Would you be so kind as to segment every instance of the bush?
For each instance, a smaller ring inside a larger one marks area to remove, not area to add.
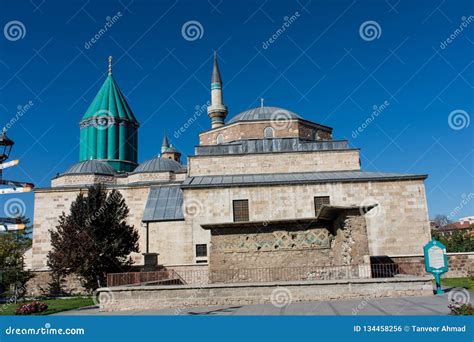
[[[456,315],[474,315],[474,307],[470,304],[461,304],[454,301],[452,303],[447,306],[451,310],[451,314]]]
[[[48,305],[42,302],[36,301],[33,302],[21,305],[17,308],[16,313],[18,315],[28,315],[36,313],[44,312],[48,307]]]

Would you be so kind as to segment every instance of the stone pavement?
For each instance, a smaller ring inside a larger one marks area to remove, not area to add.
[[[437,296],[391,298],[372,298],[369,296],[364,299],[359,299],[339,301],[328,301],[306,302],[291,303],[284,307],[277,307],[271,304],[265,304],[234,306],[222,306],[216,307],[172,309],[110,312],[100,312],[97,307],[60,313],[57,315],[174,315],[178,314],[183,315],[289,315],[446,315],[450,313],[448,306],[448,294]],[[465,291],[464,298],[468,297],[471,303],[474,304],[474,293]]]

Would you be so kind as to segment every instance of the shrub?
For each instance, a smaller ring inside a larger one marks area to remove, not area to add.
[[[447,307],[451,310],[451,314],[456,315],[474,315],[474,307],[470,304],[461,304],[457,302],[453,301]]]
[[[28,315],[36,313],[44,312],[48,307],[48,305],[42,302],[36,301],[33,302],[21,305],[17,308],[16,313],[18,315]]]

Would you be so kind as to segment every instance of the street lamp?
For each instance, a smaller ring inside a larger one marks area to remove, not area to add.
[[[2,163],[9,158],[12,148],[14,144],[14,141],[10,139],[6,136],[6,133],[2,133],[0,136],[0,163]]]

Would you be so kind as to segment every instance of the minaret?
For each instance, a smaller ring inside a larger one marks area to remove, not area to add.
[[[166,150],[170,147],[166,133],[163,138],[161,149],[161,153],[166,152]]]
[[[112,57],[108,57],[108,76],[80,122],[80,160],[83,161],[93,159],[101,160],[106,162],[112,166],[115,170],[130,172],[137,166],[138,132],[139,124],[125,98],[114,79],[112,75]]]
[[[224,125],[224,121],[226,117],[228,112],[227,107],[223,104],[222,83],[220,72],[217,61],[217,56],[214,50],[214,62],[211,80],[211,104],[208,108],[208,115],[211,119],[212,128],[216,128],[220,127]]]
[[[164,158],[175,160],[176,162],[181,163],[180,156],[181,158],[181,153],[175,148],[171,145],[170,145],[167,137],[165,133],[163,139],[161,149],[161,157]]]

